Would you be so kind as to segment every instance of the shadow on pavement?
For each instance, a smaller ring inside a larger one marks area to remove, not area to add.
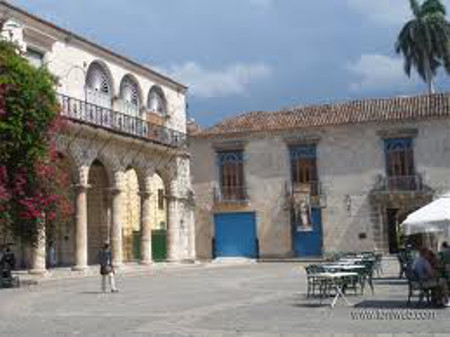
[[[292,304],[293,307],[300,308],[316,308],[329,307],[330,305],[330,303],[326,303],[326,301],[322,302],[324,303],[298,303]]]
[[[373,282],[375,286],[378,285],[407,285],[407,281],[406,279],[392,278],[381,278],[379,279],[374,279]]]
[[[409,306],[407,303],[407,299],[403,300],[371,300],[359,302],[354,305],[355,308],[365,308],[388,309],[422,309],[426,308],[431,309],[440,309],[435,306],[428,304],[424,302],[420,304],[417,302],[411,302]]]
[[[104,292],[100,291],[84,291],[80,292],[80,294],[87,295],[102,294],[104,294]]]

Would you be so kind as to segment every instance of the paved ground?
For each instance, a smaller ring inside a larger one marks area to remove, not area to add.
[[[348,296],[357,308],[348,308],[340,301],[334,309],[320,304],[319,300],[305,299],[306,282],[303,270],[296,263],[264,263],[256,264],[227,266],[221,265],[199,265],[188,268],[156,269],[149,275],[124,275],[119,277],[120,294],[99,294],[99,278],[84,278],[49,281],[21,289],[0,291],[0,337],[77,336],[119,336],[123,337],[162,336],[251,336],[259,337],[272,336],[325,336],[344,333],[353,335],[386,334],[414,333],[421,336],[450,333],[450,309],[435,310],[435,319],[417,320],[358,320],[352,319],[352,313],[383,308],[390,310],[405,310],[406,285],[394,278],[376,280],[374,297],[369,293],[364,296]],[[385,276],[394,276],[396,272],[390,265]]]

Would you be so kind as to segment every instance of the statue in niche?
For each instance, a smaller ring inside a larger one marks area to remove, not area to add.
[[[293,210],[294,220],[297,227],[297,231],[309,231],[313,230],[311,222],[309,196],[309,194],[305,193],[294,193],[293,198]]]

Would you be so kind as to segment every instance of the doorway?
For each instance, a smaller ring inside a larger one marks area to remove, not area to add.
[[[386,211],[387,223],[388,235],[389,253],[391,254],[395,254],[398,252],[399,248],[398,225],[399,223],[398,214],[399,216],[399,209],[395,209],[389,208]]]

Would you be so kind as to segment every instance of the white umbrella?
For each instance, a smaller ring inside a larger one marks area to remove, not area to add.
[[[450,230],[450,193],[448,193],[437,199],[425,206],[410,214],[400,226],[404,229],[406,235],[421,233],[427,233],[444,232],[446,236],[449,236]]]

